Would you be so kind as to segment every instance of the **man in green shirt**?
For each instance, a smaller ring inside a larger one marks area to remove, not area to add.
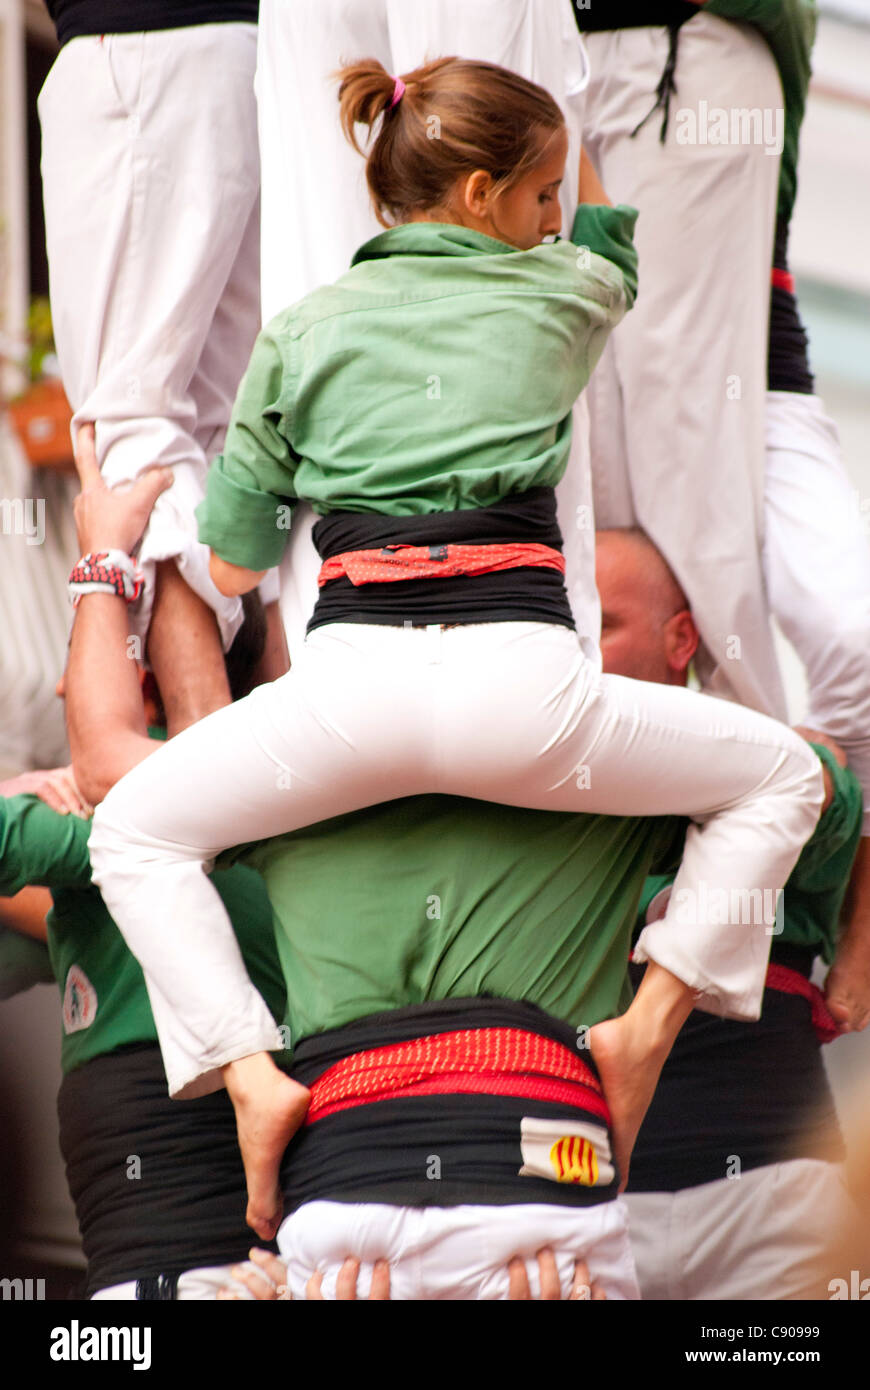
[[[841,1160],[844,1151],[831,1092],[822,1063],[821,1044],[836,1036],[838,1026],[809,976],[816,955],[830,967],[837,959],[842,905],[862,825],[862,789],[840,753],[817,742],[831,785],[831,799],[783,892],[760,1021],[747,1025],[695,1012],[686,1021],[667,1061],[635,1147],[627,1198],[642,1297],[656,1299],[777,1299],[827,1296],[825,1262],[844,1211]],[[604,670],[668,684],[683,685],[699,638],[686,598],[658,551],[640,531],[610,531],[597,534],[598,582],[602,603],[602,655]],[[670,874],[651,878],[645,888],[639,925],[659,915],[674,878]]]
[[[43,980],[57,980],[62,1004],[61,1085],[58,1100],[61,1146],[87,1261],[86,1295],[100,1299],[209,1299],[227,1282],[230,1265],[245,1259],[251,1238],[244,1221],[244,1179],[232,1108],[225,1093],[181,1105],[168,1101],[157,1035],[141,968],[127,948],[90,877],[88,809],[68,776],[28,775],[0,785],[0,900],[12,899],[1,917],[15,927],[26,893],[47,896],[46,947],[13,931],[0,933],[0,998]],[[283,1020],[286,994],[276,953],[270,906],[260,876],[239,864],[216,872],[215,885],[234,924],[245,963],[276,1022]],[[141,737],[152,747],[143,725],[163,719],[150,694],[143,700],[135,670],[121,645],[121,687],[142,724],[119,730],[111,723],[118,710],[119,686],[108,684],[77,691],[98,726],[107,761],[120,771]],[[239,648],[228,661],[229,686],[238,696],[247,690],[258,644],[247,639],[257,622],[249,617],[236,639]],[[178,578],[174,583],[181,614],[187,601]]]

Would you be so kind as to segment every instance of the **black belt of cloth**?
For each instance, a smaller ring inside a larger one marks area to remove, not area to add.
[[[672,1192],[728,1177],[738,1157],[741,1171],[800,1158],[839,1162],[846,1154],[807,999],[767,988],[764,992],[762,1015],[757,1023],[741,1023],[694,1011],[684,1025],[667,1060],[632,1154],[628,1192]],[[772,959],[808,975],[812,954],[775,946]],[[643,968],[631,966],[632,976],[637,984]]]
[[[354,622],[383,625],[520,621],[550,623],[575,628],[563,576],[553,569],[519,567],[498,572],[442,579],[428,578],[354,586],[347,577],[331,580],[322,588],[307,631],[332,622]],[[400,517],[337,510],[320,519],[313,528],[313,542],[323,560],[351,551],[398,545],[537,543],[562,551],[562,537],[556,515],[556,500],[553,488],[536,487],[487,507]]]
[[[795,295],[784,288],[771,286],[768,362],[768,390],[813,394],[815,389],[813,376],[809,366],[807,334],[801,319]],[[779,270],[788,271],[787,244],[789,227],[787,221],[779,218],[776,225],[773,265]]]
[[[216,23],[237,22],[258,23],[259,0],[124,0],[123,5],[117,0],[46,0],[48,10],[55,26],[60,46],[76,37],[137,32],[149,32]]]
[[[131,1045],[85,1063],[64,1077],[58,1097],[61,1148],[88,1264],[87,1295],[120,1282],[175,1276],[192,1268],[221,1265],[245,1260],[253,1238],[245,1220],[245,1183],[232,1106],[225,1090],[191,1101],[170,1100],[160,1051],[156,1044]]]
[[[285,1157],[281,1175],[287,1214],[310,1201],[376,1202],[391,1205],[450,1207],[467,1203],[486,1205],[537,1203],[583,1207],[615,1199],[618,1189],[618,1176],[611,1185],[592,1188],[518,1174],[523,1163],[519,1130],[524,1116],[557,1121],[584,1118],[578,1107],[520,1097],[458,1094],[438,1094],[362,1104],[319,1119],[296,1134]],[[577,1050],[578,1031],[531,1004],[493,998],[477,998],[434,1002],[379,1014],[302,1041],[294,1053],[293,1076],[308,1086],[332,1064],[354,1053],[428,1035],[472,1028],[513,1027],[535,1032]],[[595,1073],[588,1049],[580,1056]],[[602,1125],[600,1117],[589,1115],[590,1123]]]
[[[604,4],[596,0],[572,0],[577,25],[581,32],[609,31],[637,27],[670,27],[682,24],[699,13],[699,7],[684,0],[660,0],[647,4],[640,0],[604,0]]]
[[[580,32],[615,31],[639,27],[662,27],[668,30],[668,51],[663,69],[655,90],[655,102],[631,133],[633,139],[655,113],[661,109],[662,119],[659,135],[660,143],[665,144],[669,121],[670,98],[677,90],[676,78],[679,32],[682,25],[698,14],[700,5],[677,0],[661,0],[657,3],[647,5],[638,0],[605,0],[605,4],[573,0],[575,18]]]

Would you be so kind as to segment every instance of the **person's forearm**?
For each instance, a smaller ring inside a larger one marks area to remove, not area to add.
[[[45,942],[47,938],[46,917],[52,906],[52,897],[47,888],[31,886],[24,888],[12,897],[0,897],[0,925],[36,940]]]
[[[211,578],[220,593],[228,597],[244,595],[256,588],[263,579],[267,571],[255,571],[222,559],[212,551],[209,560],[209,570]]]
[[[129,636],[126,602],[113,594],[94,593],[83,596],[78,606],[73,627],[66,681],[66,715],[71,754],[77,783],[90,803],[97,804],[120,777],[151,751],[144,715],[137,658],[141,658],[136,639]]]
[[[578,198],[578,203],[613,206],[601,183],[597,172],[588,155],[584,146],[581,150],[579,169]]]

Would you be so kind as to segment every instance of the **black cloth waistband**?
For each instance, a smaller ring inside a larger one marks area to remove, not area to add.
[[[699,8],[697,4],[686,3],[682,0],[659,0],[646,4],[641,0],[608,0],[603,4],[589,0],[584,5],[583,0],[572,0],[577,25],[581,32],[589,32],[637,27],[669,27],[681,24],[696,15]]]
[[[763,1166],[799,1158],[841,1161],[845,1151],[807,999],[766,988],[759,1022],[741,1023],[694,1011],[685,1023],[668,1058],[632,1154],[628,1192],[674,1192]],[[778,951],[779,962],[800,970],[799,954]],[[635,982],[641,977],[642,968],[631,966]]]
[[[61,46],[75,37],[137,32],[148,32],[217,23],[240,22],[256,24],[258,20],[259,0],[124,0],[123,4],[116,0],[45,0],[56,29],[58,41]]]
[[[193,1268],[228,1264],[246,1259],[253,1237],[245,1221],[245,1183],[232,1106],[225,1090],[191,1101],[169,1100],[161,1053],[155,1044],[130,1046],[87,1062],[64,1077],[58,1097],[61,1147],[88,1265],[87,1296],[101,1288],[135,1279],[176,1275]]]
[[[523,1118],[554,1121],[576,1121],[585,1117],[578,1107],[509,1096],[441,1094],[394,1099],[356,1106],[321,1118],[299,1132],[287,1150],[281,1175],[287,1213],[310,1201],[376,1202],[411,1206],[498,1205],[524,1203],[589,1206],[616,1198],[619,1175],[608,1186],[590,1187],[528,1175],[522,1176],[521,1125]],[[578,1031],[533,1005],[493,997],[434,1002],[379,1014],[302,1041],[294,1053],[293,1077],[307,1085],[334,1063],[354,1053],[436,1033],[475,1028],[511,1027],[531,1030],[576,1050]],[[582,1060],[595,1072],[590,1053],[584,1050]],[[588,1122],[604,1127],[600,1118],[590,1114]]]
[[[389,545],[465,544],[538,543],[562,550],[562,537],[557,518],[555,493],[553,488],[537,487],[485,507],[427,513],[422,515],[396,516],[368,512],[334,511],[319,519],[313,527],[312,539],[322,560],[349,551],[380,548]]]
[[[519,568],[487,574],[443,579],[422,579],[354,586],[346,577],[330,581],[322,589],[307,631],[331,622],[358,622],[387,625],[513,621],[545,622],[574,628],[563,577],[553,569]],[[492,506],[401,517],[343,511],[332,512],[315,523],[312,538],[322,560],[347,552],[393,545],[536,543],[562,550],[562,537],[557,518],[555,491],[541,486],[507,498]]]
[[[436,1000],[369,1015],[348,1025],[304,1038],[294,1049],[292,1074],[307,1087],[330,1066],[352,1054],[439,1033],[477,1028],[511,1028],[524,1029],[552,1039],[575,1051],[577,1045],[577,1030],[532,1003],[489,996],[467,998]],[[581,1058],[592,1072],[598,1074],[588,1049]]]

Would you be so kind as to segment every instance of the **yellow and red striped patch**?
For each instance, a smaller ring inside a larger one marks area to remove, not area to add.
[[[521,1122],[521,1149],[523,1164],[519,1171],[521,1175],[597,1188],[611,1186],[616,1178],[607,1128],[591,1120],[547,1119],[525,1116]]]
[[[550,1159],[558,1181],[576,1183],[588,1186],[594,1186],[598,1180],[599,1173],[597,1157],[594,1146],[584,1137],[577,1135],[569,1135],[560,1137],[550,1148]]]

